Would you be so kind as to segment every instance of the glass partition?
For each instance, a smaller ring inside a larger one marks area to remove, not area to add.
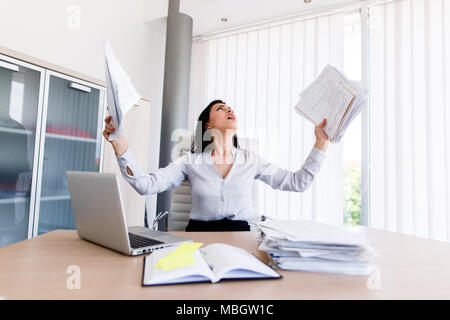
[[[38,235],[56,229],[75,229],[75,224],[70,199],[66,178],[66,171],[70,170],[81,171],[100,171],[101,147],[102,140],[101,132],[104,106],[104,89],[67,77],[49,72],[47,79],[46,101],[44,106],[45,114],[45,132],[43,150],[42,175],[40,185]]]
[[[40,116],[39,107],[42,97],[44,73],[42,69],[4,57],[0,55],[0,247],[22,240],[27,239],[32,230],[33,214],[34,198],[33,183],[35,179],[37,163],[35,152],[38,148],[36,143],[39,139],[36,134],[40,132]]]

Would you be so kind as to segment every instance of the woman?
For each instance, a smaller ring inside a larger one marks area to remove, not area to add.
[[[323,130],[326,120],[315,127],[316,143],[300,170],[293,172],[277,167],[256,154],[239,148],[236,132],[237,128],[237,120],[232,109],[220,100],[214,100],[203,110],[198,119],[201,130],[197,129],[199,133],[194,139],[191,151],[162,168],[148,174],[143,172],[141,168],[136,162],[125,138],[119,137],[111,142],[116,154],[118,163],[124,178],[142,195],[158,193],[172,189],[188,179],[191,187],[192,205],[189,222],[186,231],[250,231],[248,219],[254,214],[251,199],[252,180],[259,179],[275,189],[302,192],[309,187],[318,171],[325,157],[325,153],[328,147],[329,139]],[[108,116],[105,120],[106,124],[103,133],[106,140],[115,129],[109,123],[112,117]]]

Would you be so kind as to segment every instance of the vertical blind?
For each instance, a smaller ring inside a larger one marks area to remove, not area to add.
[[[370,8],[370,78],[371,94],[370,123],[370,226],[440,240],[450,240],[450,98],[450,0],[403,0]]]
[[[189,131],[193,132],[199,115],[209,102],[215,99],[221,99],[234,109],[238,122],[238,137],[257,140],[256,153],[280,167],[296,171],[300,168],[315,143],[314,126],[295,113],[294,106],[299,99],[298,94],[317,77],[323,67],[330,63],[342,69],[344,61],[344,14],[338,13],[294,22],[290,22],[216,37],[211,39],[194,42],[192,50],[191,85],[189,115]],[[326,159],[321,170],[308,190],[302,193],[277,191],[259,181],[259,206],[260,214],[279,219],[306,219],[338,225],[342,225],[343,217],[343,167],[342,144],[329,146]]]
[[[395,0],[386,3],[368,6],[369,33],[361,35],[368,42],[368,65],[361,67],[369,71],[370,98],[368,128],[369,137],[368,156],[361,159],[368,159],[369,175],[369,226],[439,240],[450,241],[450,0]],[[280,166],[294,170],[299,168],[313,145],[313,125],[291,112],[300,91],[315,78],[327,62],[343,69],[344,35],[344,12],[230,35],[219,36],[213,39],[195,42],[193,46],[191,90],[189,117],[191,131],[200,112],[213,99],[222,98],[236,110],[239,124],[238,135],[258,139],[258,153]],[[304,218],[338,225],[342,224],[343,178],[342,145],[330,145],[325,163],[310,189],[301,194],[276,191],[266,186],[260,186],[260,213],[273,217],[295,219]]]

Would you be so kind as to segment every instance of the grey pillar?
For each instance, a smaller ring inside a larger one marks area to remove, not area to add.
[[[169,5],[167,23],[166,42],[165,63],[162,114],[159,168],[167,166],[172,161],[171,156],[172,149],[177,142],[171,140],[171,136],[174,130],[182,128],[187,130],[189,95],[190,74],[192,39],[192,18],[185,14],[179,12],[180,0],[169,0]],[[157,195],[157,213],[166,210],[170,212],[171,191],[167,191]],[[167,226],[164,222],[159,225],[159,230],[166,230]]]

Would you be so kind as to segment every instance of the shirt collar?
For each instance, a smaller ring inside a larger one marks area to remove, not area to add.
[[[206,156],[206,157],[209,162],[209,163],[213,163],[213,160],[211,155],[212,153],[212,148],[211,150],[203,152],[204,156]],[[236,157],[237,151],[238,150],[234,145],[231,151],[233,158],[233,163],[237,162],[236,161]]]

